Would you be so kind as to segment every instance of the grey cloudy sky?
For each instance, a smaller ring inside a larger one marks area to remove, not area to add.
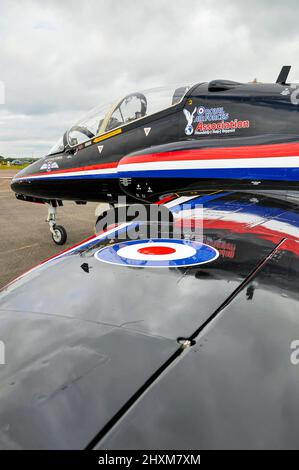
[[[0,0],[0,79],[5,85],[5,104],[0,104],[0,155],[11,156],[43,156],[69,125],[92,107],[131,91],[172,83],[192,83],[219,78],[248,81],[256,77],[262,81],[274,81],[282,64],[290,64],[294,66],[291,79],[299,78],[299,61],[298,57],[299,33],[298,23],[299,3],[294,0],[277,1],[273,0],[229,0],[222,2],[211,0],[44,0]]]

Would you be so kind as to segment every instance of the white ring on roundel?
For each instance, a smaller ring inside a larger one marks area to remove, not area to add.
[[[196,251],[193,247],[186,245],[175,243],[168,242],[158,243],[150,243],[141,243],[121,248],[117,251],[117,255],[123,258],[135,260],[155,261],[172,260],[177,260],[191,257],[195,255]],[[170,254],[160,255],[148,255],[143,253],[139,253],[138,250],[145,248],[157,247],[158,246],[165,247],[174,249],[176,251]]]

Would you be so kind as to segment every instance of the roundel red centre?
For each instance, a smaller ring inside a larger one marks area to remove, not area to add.
[[[171,254],[176,252],[177,251],[173,248],[164,246],[148,246],[150,247],[146,247],[138,249],[137,251],[142,254],[147,255],[166,255]]]

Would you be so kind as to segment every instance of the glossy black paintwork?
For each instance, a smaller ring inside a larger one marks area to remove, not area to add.
[[[183,449],[298,449],[299,443],[299,365],[293,365],[290,360],[292,340],[299,338],[298,270],[298,256],[295,260],[282,246],[279,254],[265,266],[261,272],[216,318],[196,339],[196,344],[184,353],[151,388],[118,425],[100,442],[99,449]],[[273,279],[286,285],[283,291],[262,283],[264,278]],[[297,290],[295,298],[288,291],[287,285],[297,283]],[[281,263],[290,268],[281,270]]]
[[[126,156],[134,152],[142,153],[144,149],[151,153],[153,146],[165,146],[165,151],[176,149],[181,142],[181,148],[190,148],[190,143],[196,147],[200,142],[209,142],[211,146],[223,145],[240,146],[242,140],[252,137],[252,145],[260,143],[260,139],[275,141],[277,136],[285,136],[285,142],[299,138],[298,129],[298,106],[293,105],[289,95],[282,94],[288,86],[278,84],[238,84],[230,89],[214,92],[208,83],[201,83],[190,89],[183,101],[176,106],[124,126],[121,134],[109,138],[99,143],[104,145],[102,152],[98,153],[98,144],[91,141],[91,145],[85,148],[80,145],[75,148],[68,148],[61,154],[47,156],[22,171],[17,177],[40,173],[42,164],[48,161],[57,163],[60,170],[75,168],[104,163],[118,162]],[[44,199],[62,199],[96,201],[112,201],[124,192],[134,197],[150,200],[158,195],[171,191],[186,191],[194,189],[234,187],[236,189],[253,187],[251,182],[235,179],[219,182],[219,179],[179,179],[159,178],[158,183],[156,178],[145,178],[134,180],[129,188],[123,185],[116,174],[114,178],[88,178],[87,180],[71,178],[58,180],[49,179],[20,181],[16,180],[12,181],[12,188],[16,193],[29,197],[38,197]],[[195,106],[224,107],[233,118],[250,120],[250,129],[237,129],[234,135],[222,134],[216,139],[210,135],[199,135],[185,136],[186,121],[183,111],[184,107],[191,113]],[[264,179],[263,184],[265,189],[297,187],[298,183],[280,182]],[[137,184],[151,183],[154,189],[150,195],[136,191]],[[144,129],[147,125],[152,129],[146,137]]]
[[[132,396],[169,358],[179,347],[177,337],[190,337],[227,299],[284,238],[289,237],[276,257],[211,325],[202,332],[202,339],[172,365],[100,443],[101,447],[185,448],[277,445],[280,435],[282,448],[297,444],[298,429],[294,418],[297,414],[298,370],[289,366],[289,342],[298,336],[299,307],[298,276],[299,267],[297,245],[299,214],[297,203],[261,195],[242,193],[231,193],[217,196],[205,205],[204,241],[220,250],[220,257],[211,263],[187,269],[148,269],[109,265],[97,261],[93,255],[105,242],[98,241],[90,247],[53,261],[26,275],[3,290],[0,296],[1,339],[6,345],[6,365],[0,367],[0,448],[84,448]],[[260,425],[263,415],[272,420],[269,427]],[[296,436],[290,437],[291,430],[296,430]],[[81,268],[87,262],[89,270]],[[278,417],[274,402],[280,411]]]
[[[182,104],[178,106],[149,117],[142,119],[142,123],[132,123],[124,127],[124,131],[120,134],[82,149],[68,149],[62,154],[47,156],[21,171],[17,176],[24,176],[39,173],[42,165],[47,161],[54,161],[58,163],[60,170],[114,162],[118,162],[124,156],[136,150],[152,146],[158,142],[162,144],[173,141],[183,136],[184,125],[180,130],[178,114],[182,108]],[[119,185],[119,179],[115,178],[89,178],[85,180],[80,179],[46,180],[12,181],[12,189],[18,194],[49,199],[100,201],[110,201],[117,200],[117,196],[124,193]],[[152,126],[150,134],[146,137],[144,129],[148,125]],[[99,155],[98,144],[104,145],[103,152]]]

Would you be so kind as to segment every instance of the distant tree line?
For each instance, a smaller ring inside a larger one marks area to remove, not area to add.
[[[3,165],[24,165],[32,163],[38,160],[38,158],[31,158],[33,157],[27,158],[18,159],[11,157],[5,157],[0,155],[0,164]]]

